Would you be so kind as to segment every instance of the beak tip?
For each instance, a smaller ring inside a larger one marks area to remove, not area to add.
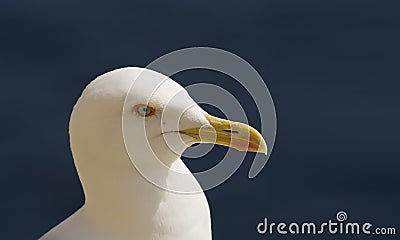
[[[261,142],[260,144],[257,152],[265,154],[267,157],[268,153],[268,148],[266,143],[264,139],[261,136]]]

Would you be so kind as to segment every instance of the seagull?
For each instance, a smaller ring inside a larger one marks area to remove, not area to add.
[[[69,128],[70,144],[75,164],[85,195],[85,202],[81,208],[42,236],[39,240],[190,240],[212,240],[210,209],[205,195],[196,179],[181,159],[182,153],[190,146],[196,143],[208,143],[222,145],[243,151],[267,153],[267,145],[261,134],[255,129],[245,124],[214,117],[203,110],[189,95],[185,89],[169,77],[149,69],[137,67],[125,67],[108,72],[98,77],[87,85],[74,107],[71,115]]]

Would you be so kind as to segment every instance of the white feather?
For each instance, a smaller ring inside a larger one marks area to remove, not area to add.
[[[168,133],[168,145],[162,134],[163,130],[173,131],[180,127],[198,127],[208,123],[203,114],[203,110],[194,102],[180,85],[163,75],[150,70],[139,68],[122,68],[102,75],[88,85],[77,102],[72,113],[70,123],[70,139],[74,160],[85,194],[85,203],[82,208],[44,235],[40,240],[100,240],[104,239],[121,240],[207,240],[211,239],[211,223],[208,203],[201,187],[180,158],[180,154],[190,145],[189,139],[180,140],[177,133]],[[151,183],[140,174],[131,161],[130,154],[133,159],[154,166],[146,170],[155,176],[167,186],[183,184],[172,177],[174,170],[186,174],[185,183],[189,188],[200,190],[195,194],[183,194],[171,192],[160,188]],[[149,99],[157,114],[146,119],[136,115],[132,109],[135,104],[146,103]],[[162,168],[153,163],[157,158],[168,167]],[[124,136],[126,139],[129,146],[125,147]],[[124,114],[124,123],[121,122]]]

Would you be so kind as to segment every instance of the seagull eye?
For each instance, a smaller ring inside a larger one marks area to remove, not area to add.
[[[152,107],[148,105],[143,104],[139,104],[135,106],[134,109],[137,114],[142,117],[147,117],[155,114],[155,109]]]

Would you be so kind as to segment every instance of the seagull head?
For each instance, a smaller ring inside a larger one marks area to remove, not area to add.
[[[138,159],[144,163],[158,161],[167,167],[173,164],[190,145],[197,143],[212,143],[234,148],[240,151],[245,151],[267,153],[267,145],[261,134],[255,129],[245,124],[215,117],[206,112],[192,99],[184,88],[167,76],[148,69],[131,67],[111,71],[98,77],[87,86],[78,100],[73,110],[70,121],[70,140],[76,166],[85,190],[89,189],[84,185],[95,185],[103,187],[99,182],[99,176],[106,178],[116,177],[110,173],[118,172],[120,177],[132,169],[131,159]],[[158,165],[148,165],[156,168]]]

